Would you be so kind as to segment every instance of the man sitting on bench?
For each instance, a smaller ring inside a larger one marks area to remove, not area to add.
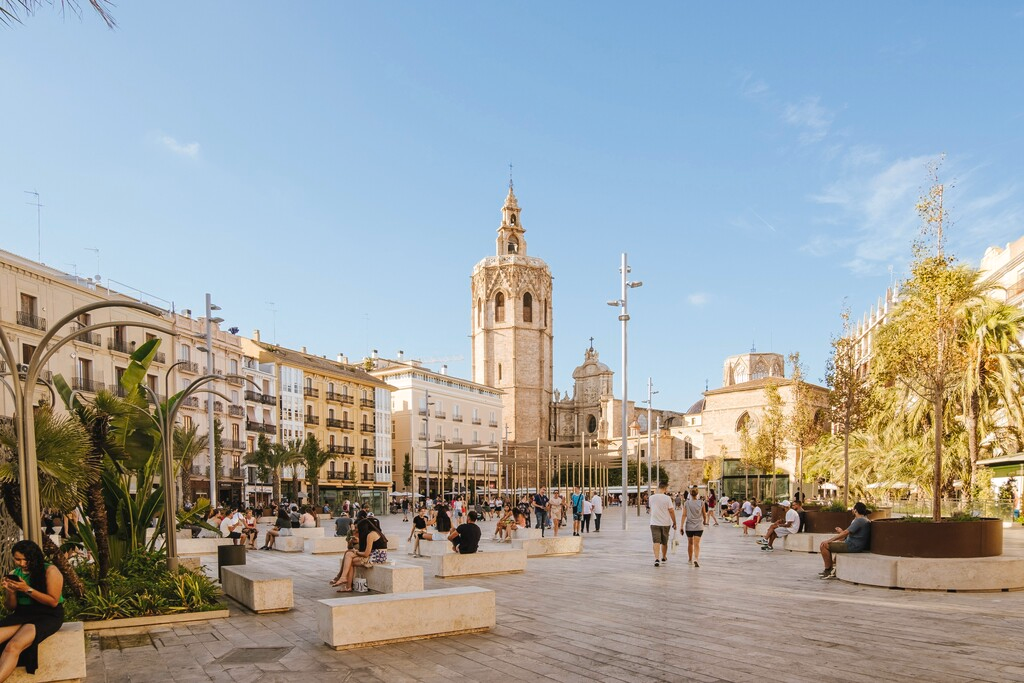
[[[846,530],[836,527],[837,535],[821,543],[819,549],[825,565],[824,569],[818,576],[823,579],[830,579],[835,578],[835,561],[834,554],[839,553],[847,553],[868,552],[870,545],[870,522],[867,518],[868,510],[864,502],[858,502],[853,506],[854,519]]]
[[[468,521],[458,526],[449,533],[448,538],[452,543],[454,551],[459,554],[472,554],[477,552],[481,535],[481,531],[476,522],[478,518],[475,509],[468,512]]]
[[[784,521],[772,523],[763,537],[756,539],[761,546],[761,550],[770,552],[774,550],[773,545],[774,541],[778,538],[786,535],[798,533],[800,529],[801,522],[799,513],[801,505],[799,501],[795,500],[791,503],[787,500],[783,500],[780,504],[786,511]]]

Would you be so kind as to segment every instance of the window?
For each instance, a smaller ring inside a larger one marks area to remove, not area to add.
[[[77,363],[78,367],[78,377],[85,382],[91,381],[92,377],[92,361],[87,359],[79,358]]]
[[[592,434],[596,432],[597,428],[597,420],[594,415],[590,415],[587,422],[587,431]]]
[[[532,307],[532,295],[528,292],[523,295],[523,322],[533,322]]]
[[[497,378],[499,382],[502,380],[502,367],[500,363],[499,362],[497,369]]]
[[[483,321],[483,308],[482,299],[478,298],[477,303],[477,324],[478,326],[482,325]]]
[[[229,361],[229,370],[230,374],[238,374],[238,362],[235,358]]]
[[[328,382],[327,388],[328,394],[334,394],[334,383],[332,382]]]
[[[237,424],[232,424],[232,440],[237,444],[240,440],[240,426]]]
[[[333,452],[335,445],[335,437],[332,433],[332,435],[329,435],[329,447]],[[332,470],[333,468],[333,461],[332,463]]]
[[[182,417],[182,425],[185,430],[191,429],[193,425],[193,421],[191,416],[186,415]]]
[[[517,239],[513,237],[508,242],[507,246],[507,250],[508,254],[517,254],[519,245]],[[513,225],[514,223],[514,215],[513,217]]]
[[[498,292],[495,296],[495,322],[504,322],[505,312],[505,297],[502,292]]]
[[[22,293],[20,295],[20,300],[21,306],[20,311],[29,316],[35,316],[38,314],[37,303],[38,302],[37,298],[28,294]]]
[[[347,461],[344,463],[343,470],[343,478],[348,479],[349,477],[349,464]]]
[[[736,431],[739,432],[747,429],[748,431],[753,430],[754,426],[753,422],[748,412],[744,412],[736,422]]]
[[[368,440],[364,438],[363,440],[362,438],[362,452],[364,453],[369,450],[368,449]]]
[[[333,408],[329,408],[328,411],[328,419],[330,420],[334,420],[335,416],[335,412]]]
[[[684,459],[688,460],[693,459],[694,451],[693,443],[689,437],[686,437],[683,444],[683,453]]]

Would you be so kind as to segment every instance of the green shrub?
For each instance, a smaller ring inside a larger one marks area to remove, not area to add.
[[[848,511],[848,507],[838,500],[835,500],[827,505],[822,507],[820,511],[831,512],[844,512]]]

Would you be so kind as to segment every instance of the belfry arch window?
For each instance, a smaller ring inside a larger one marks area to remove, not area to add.
[[[498,292],[495,296],[495,322],[504,322],[505,312],[505,297],[502,292]]]
[[[509,239],[507,246],[507,250],[508,254],[517,254],[519,249],[519,245],[518,240],[514,237]]]
[[[510,216],[510,224],[514,226],[517,222],[517,219],[516,214],[512,213]]]
[[[483,308],[482,299],[478,298],[477,303],[477,325],[479,326],[483,324]]]
[[[532,313],[533,307],[533,302],[532,295],[528,292],[523,295],[523,322],[532,322],[533,317]]]
[[[693,443],[689,437],[686,437],[683,444],[683,451],[684,459],[688,460],[693,459],[694,451]]]

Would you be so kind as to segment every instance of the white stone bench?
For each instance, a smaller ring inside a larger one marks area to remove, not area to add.
[[[59,631],[42,642],[38,648],[38,657],[39,665],[34,675],[28,674],[23,667],[17,667],[7,680],[11,683],[48,683],[52,682],[75,683],[86,679],[86,652],[83,622],[65,622]]]
[[[305,551],[314,554],[333,554],[344,553],[348,548],[348,541],[347,537],[329,536],[331,537],[313,538],[305,539]]]
[[[366,579],[368,589],[380,593],[404,593],[424,591],[423,567],[413,565],[399,565],[380,564],[369,567],[355,567],[355,577]]]
[[[301,536],[291,535],[279,535],[274,542],[274,549],[283,552],[303,552],[305,545],[307,539]]]
[[[288,611],[294,606],[293,591],[293,582],[291,578],[279,576],[265,570],[242,565],[222,567],[222,589],[225,594],[258,614]]]
[[[835,534],[819,533],[808,533],[803,532],[795,534],[790,534],[782,537],[783,545],[783,549],[794,552],[819,553],[821,543],[835,536]]]
[[[763,536],[767,533],[768,529],[771,525],[771,521],[762,519],[756,526],[753,531],[759,536]]]
[[[549,537],[521,540],[512,540],[513,549],[526,551],[528,557],[557,556],[561,555],[578,554],[583,550],[583,536],[564,535],[566,536]]]
[[[273,525],[276,521],[277,518],[274,516],[262,516],[257,519],[257,523],[265,525]]]
[[[534,528],[528,528],[524,529],[514,529],[511,534],[512,541],[519,540],[539,539],[542,538],[542,533],[540,529]]]
[[[334,517],[330,514],[328,513],[319,513],[317,516],[318,520],[322,522],[331,520]]]
[[[291,531],[293,536],[297,536],[305,538],[320,538],[326,536],[326,529],[323,527],[301,528],[292,527]]]
[[[879,555],[872,553],[836,553],[836,575],[838,579],[852,583],[901,589],[955,591],[999,591],[1024,589],[1024,557],[1004,556],[973,558],[922,558]]]
[[[523,572],[526,568],[527,558],[527,550],[504,550],[493,552],[480,552],[472,554],[462,554],[450,553],[433,557],[433,571],[435,576],[441,578],[447,578]]]
[[[189,539],[177,539],[177,551],[178,555],[217,555],[217,546],[226,545],[232,545],[232,540],[228,538],[189,538]]]
[[[332,649],[341,650],[436,637],[485,631],[495,627],[496,620],[495,591],[469,586],[405,593],[343,597],[318,601],[314,607],[320,638]]]
[[[419,555],[427,557],[434,557],[454,553],[451,542],[445,538],[431,541],[421,539],[419,544],[420,550]],[[416,544],[414,538],[413,544]]]

